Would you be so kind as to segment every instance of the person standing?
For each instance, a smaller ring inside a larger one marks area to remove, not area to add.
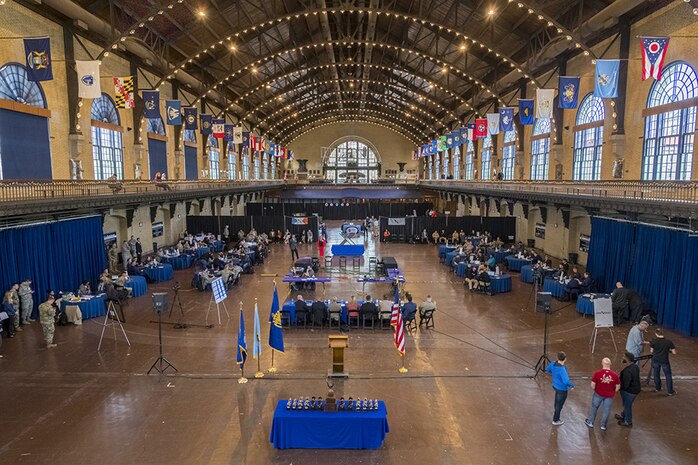
[[[318,246],[319,256],[321,261],[324,259],[326,242],[324,237],[321,234],[318,241]]]
[[[20,314],[21,320],[20,324],[27,325],[34,321],[31,317],[31,315],[33,308],[33,292],[34,292],[31,288],[31,283],[32,283],[30,279],[25,279],[19,287],[18,293],[20,300],[20,305],[21,309]]]
[[[132,235],[129,240],[128,243],[131,255],[131,257],[136,257],[136,240],[133,235]]]
[[[568,395],[568,390],[574,389],[574,384],[571,382],[565,367],[566,359],[566,353],[561,351],[557,356],[557,360],[550,363],[546,369],[546,371],[552,375],[552,386],[555,392],[554,411],[552,422],[552,424],[557,426],[561,425],[565,422],[560,419],[560,414]]]
[[[669,354],[676,354],[676,348],[672,341],[665,337],[661,328],[655,328],[655,337],[650,343],[650,351],[652,355],[652,363],[653,375],[655,383],[655,392],[660,392],[662,388],[660,373],[660,369],[663,371],[666,379],[667,396],[672,396],[676,394],[676,391],[673,387],[673,382],[671,368],[669,360]]]
[[[20,325],[20,304],[18,292],[19,288],[19,283],[14,283],[6,295],[6,299],[8,299],[14,311],[15,319],[14,317],[13,323],[15,331],[23,331]]]
[[[135,250],[137,261],[138,264],[142,263],[142,255],[143,251],[142,244],[139,237],[138,239],[137,237],[135,245]]]
[[[225,225],[223,232],[223,240],[226,245],[229,241],[230,236],[229,227],[228,225]],[[272,237],[273,239],[273,235],[272,233]]]
[[[592,377],[591,382],[591,387],[594,391],[592,398],[592,402],[587,419],[585,419],[585,423],[588,428],[593,428],[598,409],[603,403],[603,409],[601,423],[601,430],[606,431],[614,394],[620,389],[620,380],[618,374],[611,370],[611,361],[608,357],[602,359],[602,369],[595,372]]]
[[[628,365],[620,372],[620,395],[622,400],[623,410],[621,414],[616,414],[615,417],[618,421],[618,425],[626,427],[632,427],[632,406],[637,396],[641,391],[640,369],[638,365],[634,363],[635,359],[634,355],[630,352],[626,352],[621,362]]]
[[[55,315],[56,315],[54,306],[55,298],[53,291],[49,291],[47,300],[39,305],[39,312],[40,320],[46,344],[46,348],[53,348],[58,345],[53,343],[55,324]]]
[[[314,237],[312,229],[308,229],[307,232],[307,242],[308,244],[312,244]]]
[[[644,350],[643,345],[648,343],[644,339],[644,333],[649,326],[648,322],[644,320],[632,327],[628,334],[628,337],[626,343],[626,351],[632,353],[635,358],[637,358],[641,356]]]
[[[117,269],[118,259],[118,248],[116,242],[114,242],[109,249],[108,253],[109,267],[109,271],[112,273],[116,273]]]
[[[289,247],[291,251],[292,259],[293,260],[294,258],[297,259],[299,258],[297,247],[297,241],[295,237],[295,235],[290,235],[290,237],[288,241]]]
[[[127,266],[127,265],[129,261],[132,257],[130,250],[130,245],[129,247],[128,241],[124,240],[121,247],[122,261],[125,270]]]

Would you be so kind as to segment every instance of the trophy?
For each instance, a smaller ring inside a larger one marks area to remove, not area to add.
[[[332,378],[328,377],[326,382],[328,387],[328,392],[326,397],[326,401],[324,407],[324,411],[329,412],[337,412],[337,402],[336,404],[335,394],[333,390],[334,383]],[[343,401],[343,396],[342,399]]]

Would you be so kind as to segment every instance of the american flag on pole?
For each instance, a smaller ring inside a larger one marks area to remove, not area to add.
[[[397,323],[394,328],[394,342],[395,346],[402,356],[405,354],[404,326],[402,316],[398,310],[397,315]]]
[[[394,327],[398,324],[398,316],[400,313],[399,309],[400,305],[399,296],[399,283],[397,275],[394,284],[395,288],[394,301],[392,307],[391,318],[390,325]]]
[[[660,80],[662,75],[663,63],[669,43],[669,38],[665,37],[641,37],[642,69],[642,79],[645,80],[653,76],[656,80]]]

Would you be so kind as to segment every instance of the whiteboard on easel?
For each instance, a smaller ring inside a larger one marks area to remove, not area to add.
[[[221,276],[213,280],[211,284],[214,299],[216,304],[218,304],[223,301],[227,298],[227,292],[226,287]]]
[[[593,300],[595,320],[595,328],[608,328],[613,327],[613,319],[612,302],[610,298],[597,298]]]

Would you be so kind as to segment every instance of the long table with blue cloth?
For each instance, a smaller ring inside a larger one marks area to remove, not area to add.
[[[172,265],[168,264],[161,264],[155,267],[145,267],[144,271],[149,278],[153,281],[159,282],[173,279],[173,269]]]
[[[551,278],[545,278],[543,288],[544,292],[550,292],[553,297],[560,298],[562,297],[565,291],[566,283],[560,283],[559,280]]]
[[[594,315],[594,300],[599,299],[611,299],[609,294],[584,294],[578,296],[576,307],[577,312],[581,313],[584,315]],[[593,295],[594,299],[590,298]]]
[[[497,276],[490,274],[491,286],[494,293],[500,293],[511,292],[512,288],[512,275],[504,273]]]
[[[532,261],[528,259],[520,259],[512,255],[504,257],[507,264],[509,271],[515,271],[519,272],[523,266],[532,264]]]
[[[504,263],[506,259],[507,256],[511,255],[511,252],[507,250],[501,250],[503,249],[497,250],[492,248],[488,248],[487,251],[488,255],[492,255],[494,258],[496,263]]]
[[[300,448],[315,449],[376,449],[380,448],[389,430],[386,407],[383,401],[379,401],[378,410],[360,411],[347,411],[327,412],[316,410],[292,410],[286,408],[287,400],[280,400],[277,405],[273,417],[270,435],[270,441],[275,448],[282,449]]]
[[[182,254],[178,256],[168,256],[162,257],[162,262],[168,264],[172,265],[175,270],[186,269],[190,267],[193,261],[192,255],[186,254]]]
[[[445,259],[447,253],[449,253],[455,251],[456,247],[455,246],[439,245],[438,248],[438,254],[440,259]]]
[[[283,304],[282,311],[289,313],[290,321],[292,324],[296,323],[296,316],[295,301],[291,300],[287,301]],[[348,323],[347,301],[339,301],[342,309],[340,316],[340,321],[343,323]],[[310,309],[310,307],[314,301],[310,300],[305,300],[306,304]],[[359,309],[364,302],[363,300],[362,300],[357,300],[358,305]],[[374,303],[378,309],[380,304],[380,300],[375,300]],[[325,307],[327,308],[329,304],[329,301],[325,301]]]
[[[360,256],[364,255],[365,249],[364,245],[353,245],[347,244],[343,245],[337,244],[331,245],[332,254],[336,256]]]
[[[525,265],[521,266],[520,271],[520,281],[526,283],[532,284],[534,282],[533,267],[533,266],[529,264],[530,265]]]
[[[82,314],[82,319],[87,319],[105,315],[106,311],[105,302],[105,294],[101,294],[93,296],[87,298],[83,297],[78,301],[69,301],[61,300],[61,311],[65,311],[65,305],[75,305],[79,307]]]
[[[130,276],[128,281],[126,281],[125,286],[131,288],[133,297],[137,297],[145,295],[147,292],[147,285],[145,277],[141,276]]]

